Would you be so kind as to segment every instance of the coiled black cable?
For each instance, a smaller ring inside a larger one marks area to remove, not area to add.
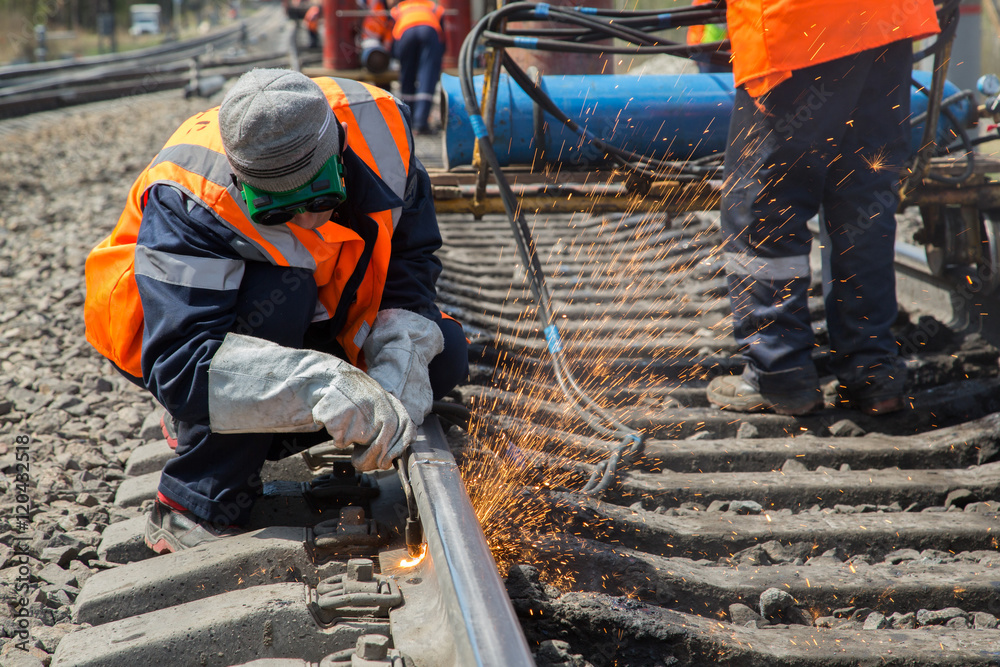
[[[513,230],[519,255],[528,275],[528,282],[536,303],[538,316],[547,342],[547,350],[560,388],[569,401],[573,411],[598,434],[622,439],[608,458],[595,469],[582,492],[588,494],[597,494],[608,488],[614,479],[618,464],[624,458],[637,456],[642,450],[644,435],[623,423],[597,403],[579,386],[566,361],[545,276],[530,229],[522,214],[515,195],[501,168],[483,118],[472,80],[474,46],[490,25],[500,20],[491,14],[478,23],[463,44],[459,57],[459,76],[467,113],[479,143],[480,157],[494,174],[507,216]],[[494,14],[517,16],[517,3],[503,8]]]

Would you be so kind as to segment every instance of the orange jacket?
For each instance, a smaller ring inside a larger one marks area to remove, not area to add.
[[[392,39],[392,20],[386,15],[382,13],[386,11],[386,6],[382,0],[368,0],[368,8],[372,13],[366,15],[361,22],[361,33],[362,39],[376,39],[386,48],[390,47]]]
[[[732,47],[735,85],[743,85],[751,96],[758,97],[791,76],[792,71],[878,47],[906,38],[918,39],[940,32],[932,0],[729,0],[727,8],[728,33]]]
[[[431,0],[403,0],[399,4],[392,8],[391,15],[395,22],[392,34],[394,39],[399,40],[407,29],[421,25],[430,25],[437,31],[440,39],[444,39],[441,21],[445,12],[444,8]]]
[[[306,12],[303,19],[305,23],[307,30],[312,31],[318,30],[319,25],[319,21],[322,15],[322,8],[318,5],[312,5]]]
[[[121,369],[137,377],[142,377],[141,361],[144,315],[134,272],[135,249],[147,190],[156,183],[170,184],[189,194],[257,249],[274,265],[311,268],[318,288],[319,311],[313,321],[331,318],[366,244],[357,233],[332,221],[311,232],[290,224],[264,228],[255,225],[248,219],[246,206],[231,180],[218,126],[218,107],[196,115],[182,124],[132,186],[124,211],[112,233],[91,252],[86,263],[85,323],[87,340]],[[405,123],[393,97],[375,86],[323,77],[313,80],[322,88],[338,120],[347,123],[351,149],[403,200],[412,148],[408,141]],[[365,276],[337,339],[354,365],[359,365],[360,348],[373,323],[381,301],[391,250],[391,238],[402,209],[398,208],[368,214],[380,228]]]

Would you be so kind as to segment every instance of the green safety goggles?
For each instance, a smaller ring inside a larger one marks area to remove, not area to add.
[[[309,182],[300,188],[286,192],[276,193],[260,190],[248,184],[240,182],[233,176],[234,181],[240,189],[252,221],[257,224],[265,226],[273,226],[288,223],[297,213],[318,212],[335,209],[347,198],[343,180],[343,169],[340,156],[335,154],[324,165],[318,174]]]

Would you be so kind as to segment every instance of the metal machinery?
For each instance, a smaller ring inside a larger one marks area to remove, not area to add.
[[[459,77],[444,76],[442,82],[443,153],[447,171],[432,173],[438,212],[499,213],[505,211],[502,180],[509,180],[521,212],[667,211],[672,213],[717,209],[722,183],[721,153],[724,149],[733,94],[731,74],[539,76],[521,70],[507,51],[512,48],[549,49],[566,52],[667,53],[728,61],[728,41],[688,47],[651,35],[666,28],[724,21],[724,2],[667,11],[623,12],[557,7],[544,4],[512,3],[483,18],[464,43]],[[913,158],[901,192],[901,208],[919,206],[924,227],[914,239],[925,247],[927,264],[938,277],[975,283],[982,293],[994,292],[1000,284],[1000,185],[995,178],[1000,160],[975,152],[976,145],[1000,138],[996,131],[1000,110],[1000,85],[995,77],[982,77],[978,87],[986,102],[978,102],[975,91],[960,90],[944,78],[958,18],[958,1],[949,1],[938,11],[943,32],[914,59],[931,63],[930,71],[914,71],[912,92]],[[487,46],[483,76],[471,76],[474,51],[483,43]],[[483,141],[490,139],[498,164],[493,168],[483,157]],[[591,43],[609,37],[630,41],[626,49]],[[530,23],[545,20],[571,27],[533,28]],[[498,166],[504,171],[490,182],[488,174]],[[980,128],[979,136],[972,138],[971,128]]]

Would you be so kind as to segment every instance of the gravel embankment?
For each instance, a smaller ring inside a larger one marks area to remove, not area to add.
[[[121,378],[85,340],[83,308],[85,290],[84,267],[87,254],[115,225],[132,181],[179,123],[219,100],[184,100],[173,92],[81,110],[44,114],[0,126],[0,287],[4,304],[0,312],[0,536],[0,663],[8,667],[47,666],[61,636],[77,627],[71,623],[71,607],[83,583],[93,572],[112,565],[101,561],[96,548],[107,524],[138,514],[112,505],[129,453],[145,439],[159,437],[159,409],[146,393]]]

